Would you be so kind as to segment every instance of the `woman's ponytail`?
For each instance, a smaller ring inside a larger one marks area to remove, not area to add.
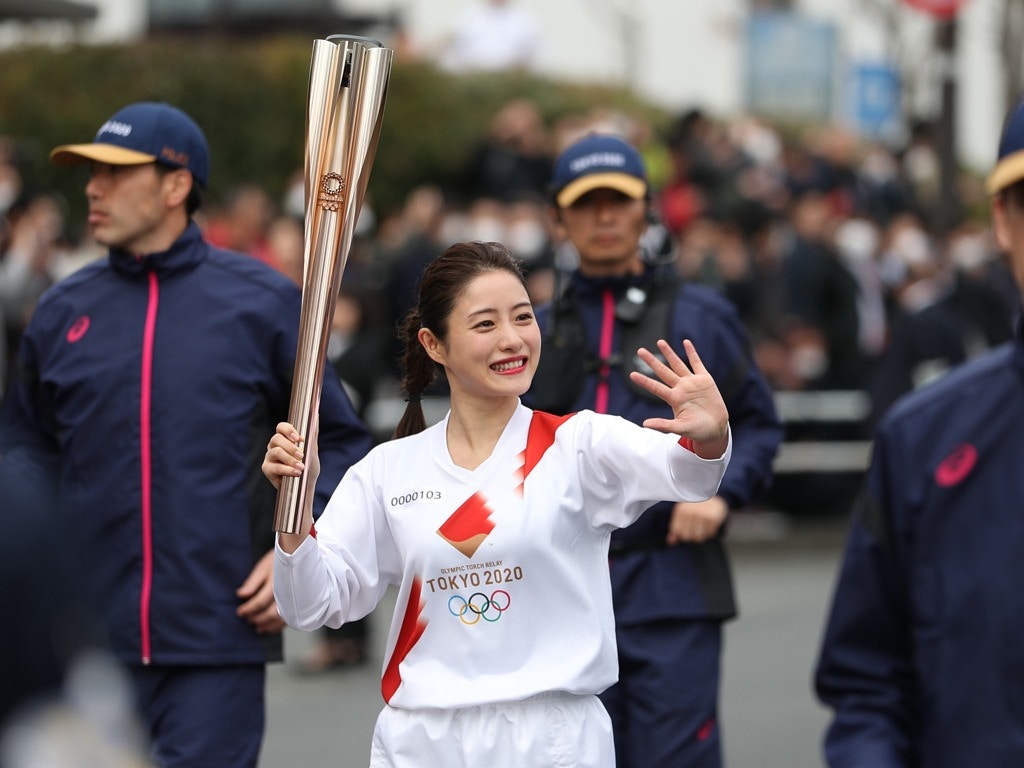
[[[425,429],[426,425],[421,399],[424,392],[433,381],[436,374],[436,364],[427,354],[419,340],[418,335],[422,326],[418,310],[413,309],[405,316],[400,327],[400,335],[404,343],[402,366],[404,373],[400,387],[407,393],[406,408],[392,435],[393,438],[403,437],[420,432]]]

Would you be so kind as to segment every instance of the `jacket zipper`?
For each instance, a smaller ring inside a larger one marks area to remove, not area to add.
[[[599,343],[599,358],[601,362],[596,389],[594,410],[598,413],[607,413],[609,404],[609,387],[610,367],[608,363],[612,353],[615,317],[615,300],[611,290],[605,290],[603,294],[603,307],[601,331]]]
[[[140,406],[141,519],[142,539],[142,576],[139,611],[140,615],[141,662],[148,665],[151,661],[150,606],[152,583],[152,523],[151,420],[152,368],[155,327],[159,298],[159,288],[156,272],[149,272],[149,293],[142,348]]]

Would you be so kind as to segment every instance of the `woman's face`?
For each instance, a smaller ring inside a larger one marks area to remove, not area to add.
[[[528,294],[516,276],[504,270],[495,270],[483,274],[470,281],[456,303],[448,320],[448,336],[443,342],[427,329],[420,330],[420,339],[431,358],[445,367],[453,398],[462,395],[487,398],[519,397],[529,388],[538,363],[540,351],[540,333]]]

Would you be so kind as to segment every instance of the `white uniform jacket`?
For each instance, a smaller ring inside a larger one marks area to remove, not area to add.
[[[308,631],[324,625],[335,627],[368,614],[393,584],[399,589],[387,645],[381,692],[390,705],[403,708],[458,708],[491,702],[520,700],[548,690],[593,695],[615,682],[618,675],[607,556],[611,530],[629,525],[655,500],[699,501],[714,496],[728,463],[733,443],[719,460],[703,460],[688,449],[686,440],[638,426],[619,417],[584,411],[561,418],[519,406],[489,458],[472,472],[454,465],[446,446],[446,420],[416,435],[378,445],[345,475],[310,537],[291,556],[278,548],[273,588],[282,614],[290,626]]]

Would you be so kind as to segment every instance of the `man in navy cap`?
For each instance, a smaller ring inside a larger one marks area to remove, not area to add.
[[[867,766],[874,768],[941,768],[1020,765],[1024,756],[1024,591],[1021,587],[1021,553],[1024,549],[1024,483],[1024,336],[1018,319],[1017,338],[897,401],[880,422],[864,490],[855,508],[814,678],[819,698],[835,712],[824,739],[824,754],[831,768]],[[1004,126],[997,161],[987,181],[996,243],[1009,257],[1018,284],[1024,287],[1024,100],[1012,109]]]
[[[619,658],[619,683],[601,695],[614,727],[617,765],[621,768],[713,768],[723,763],[717,707],[723,623],[737,613],[724,537],[728,513],[753,503],[767,486],[782,432],[769,387],[754,363],[746,333],[732,304],[711,290],[680,280],[669,258],[648,245],[651,193],[641,153],[620,136],[592,134],[567,147],[557,159],[552,186],[555,225],[578,255],[578,268],[561,278],[554,304],[537,312],[544,334],[544,353],[527,399],[532,407],[562,413],[584,409],[616,414],[640,424],[648,418],[665,416],[664,407],[630,382],[629,373],[644,366],[635,353],[639,347],[654,349],[660,337],[679,349],[686,338],[693,340],[726,399],[734,443],[732,460],[716,496],[703,503],[662,502],[648,509],[637,523],[612,535],[610,563]]]
[[[86,579],[104,617],[111,648],[130,670],[144,719],[149,723],[153,759],[161,766],[256,766],[263,733],[265,661],[281,659],[281,621],[272,594],[274,494],[260,472],[266,437],[287,417],[299,325],[300,291],[289,279],[251,257],[210,247],[192,218],[209,177],[209,151],[202,130],[187,114],[167,104],[145,102],[128,105],[103,124],[92,143],[59,146],[50,155],[57,164],[88,164],[88,222],[95,240],[109,248],[109,254],[55,285],[42,297],[23,336],[18,369],[0,424],[0,451],[8,455],[35,456],[42,466],[56,458],[59,469],[59,514],[81,548]],[[322,471],[316,494],[321,506],[346,469],[366,452],[371,440],[335,377],[323,381],[319,438]]]

